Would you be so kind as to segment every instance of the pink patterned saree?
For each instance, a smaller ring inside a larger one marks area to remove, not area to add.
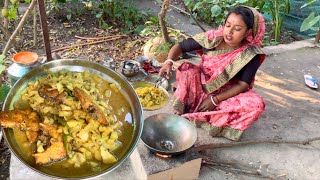
[[[198,66],[187,62],[178,67],[176,76],[177,84],[177,88],[174,94],[174,101],[173,108],[178,112],[182,113],[182,117],[186,118],[194,122],[197,126],[205,129],[213,136],[222,136],[232,140],[238,141],[244,130],[248,128],[253,122],[257,120],[264,111],[265,105],[263,99],[252,90],[253,81],[249,90],[221,102],[213,111],[205,112],[198,112],[197,110],[203,100],[210,95],[216,95],[232,86],[237,81],[231,80],[251,59],[257,55],[260,57],[260,63],[264,62],[265,56],[260,48],[265,29],[264,18],[259,12],[250,7],[254,15],[254,26],[251,34],[246,38],[247,43],[236,49],[224,51],[220,50],[207,51],[202,54],[202,61]],[[207,49],[214,49],[222,40],[223,26],[218,29],[198,34],[193,37],[201,46]]]

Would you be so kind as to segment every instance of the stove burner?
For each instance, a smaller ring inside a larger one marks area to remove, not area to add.
[[[174,147],[174,146],[173,142],[172,142],[168,140],[162,140],[161,142],[160,140],[160,145],[161,149],[168,151],[173,149]]]
[[[154,155],[158,155],[156,156],[163,158],[169,158],[173,156],[171,155],[166,155],[157,153]]]

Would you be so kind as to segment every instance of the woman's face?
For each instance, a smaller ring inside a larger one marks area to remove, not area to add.
[[[228,17],[226,21],[225,26],[223,32],[223,37],[225,42],[231,47],[236,47],[241,44],[241,41],[246,37],[247,33],[247,27],[245,23],[242,19],[241,15],[235,14],[236,13],[231,13]]]

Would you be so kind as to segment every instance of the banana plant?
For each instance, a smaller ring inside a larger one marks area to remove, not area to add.
[[[274,29],[274,38],[276,42],[279,42],[280,38],[280,32],[282,28],[283,22],[285,18],[286,15],[289,14],[290,10],[290,0],[269,0],[268,3],[268,12],[271,14],[273,23],[275,28]]]
[[[300,30],[301,32],[309,30],[316,32],[318,32],[315,34],[317,34],[315,39],[315,43],[318,43],[320,38],[320,15],[318,15],[314,12],[311,12],[307,18],[305,18],[301,25]],[[304,8],[316,2],[316,0],[309,0],[308,3],[307,3],[300,7],[300,9]]]

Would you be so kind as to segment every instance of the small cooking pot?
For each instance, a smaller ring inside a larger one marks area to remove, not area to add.
[[[197,134],[196,127],[188,120],[180,116],[173,114],[162,113],[153,115],[145,119],[141,139],[144,144],[148,148],[153,152],[164,155],[174,155],[182,153],[188,149],[193,146],[197,139]]]
[[[120,63],[121,73],[126,76],[129,77],[130,77],[134,76],[138,74],[140,70],[140,63],[136,61],[132,60],[125,60]]]

